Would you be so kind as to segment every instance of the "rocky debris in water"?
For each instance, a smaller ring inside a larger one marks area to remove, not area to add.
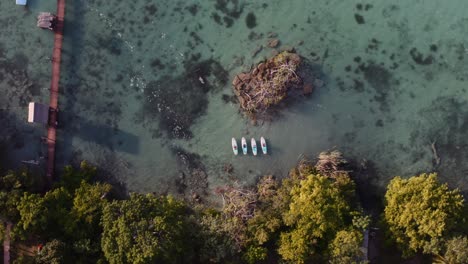
[[[276,38],[277,36],[277,34],[273,32],[268,32],[267,36],[270,38]]]
[[[291,46],[285,46],[280,49],[281,52],[286,51],[291,53],[295,53],[295,48]]]
[[[312,52],[311,51],[310,56],[312,61],[319,61],[320,59],[320,55],[316,54],[318,53]]]
[[[294,88],[301,87],[302,80],[297,73],[302,61],[301,57],[295,53],[286,52],[282,52],[277,55],[265,61],[260,63],[249,72],[236,75],[232,83],[234,87],[234,91],[240,103],[241,109],[247,113],[254,115],[266,111],[271,107],[277,105],[287,97],[290,88]]]
[[[413,48],[410,50],[410,54],[412,58],[417,64],[422,65],[429,65],[433,63],[434,59],[432,55],[430,55],[426,56],[426,57],[415,48]]]
[[[230,17],[234,19],[238,19],[242,13],[244,8],[245,4],[239,1],[235,0],[217,0],[215,4],[215,6],[216,10],[222,13],[227,17]]]
[[[232,164],[228,163],[227,163],[225,164],[224,164],[223,168],[224,172],[228,173],[229,174],[233,173],[234,172],[234,168]]]
[[[255,57],[263,48],[263,46],[262,45],[258,45],[254,50],[252,53],[252,57]]]
[[[22,107],[26,107],[32,99],[33,96],[37,96],[41,94],[40,86],[37,84],[38,80],[30,77],[25,66],[29,64],[27,56],[22,53],[16,53],[13,57],[7,58],[0,57],[0,82],[4,82],[10,89],[5,90],[4,97],[6,98],[10,98],[8,101],[18,103]],[[0,56],[3,52],[0,46]],[[4,109],[9,107],[4,105]]]
[[[219,62],[212,59],[201,61],[191,61],[186,63],[185,68],[185,73],[175,77],[169,76],[162,76],[159,80],[148,82],[144,91],[145,98],[144,111],[145,116],[153,122],[154,117],[159,117],[159,124],[160,128],[167,131],[170,138],[187,139],[192,138],[192,133],[190,129],[191,125],[196,121],[199,116],[204,115],[208,104],[208,93],[223,86],[228,83],[228,73]]]
[[[258,123],[256,118],[257,117],[253,116],[250,121],[251,125],[253,126],[257,126]]]
[[[324,86],[324,82],[320,79],[314,79],[314,81],[313,86],[317,88],[320,88]]]
[[[267,43],[268,47],[273,48],[277,47],[279,44],[279,40],[277,39],[269,39]]]
[[[225,104],[226,103],[231,103],[236,104],[237,102],[237,97],[234,95],[223,94],[222,97],[221,97]]]
[[[189,152],[181,148],[177,147],[173,149],[173,151],[177,158],[178,162],[181,166],[180,176],[176,179],[176,183],[177,189],[180,194],[186,195],[188,198],[196,196],[198,201],[202,197],[207,195],[208,182],[204,164],[202,163],[201,158],[198,154]]]
[[[308,95],[312,93],[313,92],[313,88],[312,84],[308,83],[306,83],[305,85],[304,83],[303,89],[303,93],[304,95]]]
[[[252,41],[259,40],[263,38],[263,33],[257,33],[253,31],[249,33],[248,38],[248,39]]]
[[[245,60],[244,56],[239,56],[241,57],[234,56],[233,58],[233,62],[229,65],[229,69],[230,69],[244,65],[244,58]]]
[[[180,171],[178,178],[175,179],[175,183],[176,187],[178,193],[183,194],[185,191],[187,187],[185,183],[185,179],[186,177],[185,173],[181,172]]]
[[[357,23],[360,24],[365,24],[365,20],[363,16],[358,14],[355,14],[354,16]]]

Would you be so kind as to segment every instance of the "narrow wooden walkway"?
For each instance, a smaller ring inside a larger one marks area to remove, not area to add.
[[[4,264],[9,264],[10,262],[10,234],[12,226],[13,225],[9,222],[6,223],[5,237],[3,243],[3,252]],[[4,223],[0,221],[0,225]]]
[[[57,0],[57,22],[54,37],[54,46],[52,60],[52,76],[50,94],[50,102],[49,121],[47,135],[47,142],[48,154],[47,167],[46,171],[49,182],[53,180],[54,176],[55,166],[56,134],[58,101],[59,91],[60,69],[63,38],[63,33],[65,10],[65,0]]]

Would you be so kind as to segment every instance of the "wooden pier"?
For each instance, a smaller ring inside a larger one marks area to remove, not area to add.
[[[56,136],[56,131],[58,122],[57,117],[60,73],[61,55],[63,40],[63,33],[65,9],[65,0],[57,0],[57,14],[56,12],[57,19],[54,31],[54,46],[52,58],[52,76],[50,92],[50,103],[49,120],[47,132],[47,161],[46,174],[49,182],[51,183],[54,177],[55,165]]]
[[[7,222],[6,225],[5,235],[3,243],[3,254],[4,264],[9,264],[10,262],[10,235],[12,227],[12,224],[9,222]],[[0,221],[0,224],[4,225],[3,221]]]

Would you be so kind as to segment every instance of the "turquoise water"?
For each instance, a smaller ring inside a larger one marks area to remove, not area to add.
[[[97,164],[132,190],[144,191],[197,192],[227,183],[250,184],[260,175],[269,174],[284,176],[303,154],[313,158],[321,151],[334,148],[341,150],[347,157],[376,170],[368,180],[382,187],[394,175],[408,176],[419,172],[438,171],[444,181],[468,191],[468,95],[465,82],[468,70],[468,5],[464,0],[442,4],[438,1],[278,1],[207,0],[203,1],[75,1],[67,1],[60,102],[61,108],[58,154],[59,165],[86,159]],[[5,153],[12,165],[18,165],[20,160],[39,159],[45,151],[38,138],[46,132],[43,127],[26,124],[26,105],[30,100],[47,102],[50,82],[50,65],[47,60],[52,50],[53,34],[35,28],[35,17],[39,11],[55,11],[55,5],[47,1],[31,0],[29,8],[17,7],[12,0],[0,2],[0,51],[1,121],[4,125],[2,137]],[[294,47],[298,53],[314,65],[313,77],[324,81],[324,87],[316,87],[312,96],[295,100],[272,122],[259,122],[256,126],[239,114],[237,104],[229,101],[233,94],[231,82],[236,74],[272,55],[273,49],[265,47],[271,31],[281,41],[278,50]],[[239,145],[241,136],[267,138],[271,152],[268,156],[233,156],[230,145],[231,137],[237,137]],[[434,165],[431,147],[433,141],[441,158],[440,166]],[[225,173],[225,164],[232,164],[233,172]],[[256,55],[252,55],[259,46],[264,48]]]

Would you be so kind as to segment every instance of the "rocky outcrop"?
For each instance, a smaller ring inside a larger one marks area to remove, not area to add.
[[[240,104],[241,109],[247,113],[252,114],[263,112],[278,104],[287,97],[288,92],[291,88],[304,88],[304,93],[312,93],[312,86],[305,89],[302,85],[302,80],[297,73],[302,61],[301,57],[295,53],[284,51],[265,61],[260,63],[249,72],[236,75],[232,83],[236,95]]]

